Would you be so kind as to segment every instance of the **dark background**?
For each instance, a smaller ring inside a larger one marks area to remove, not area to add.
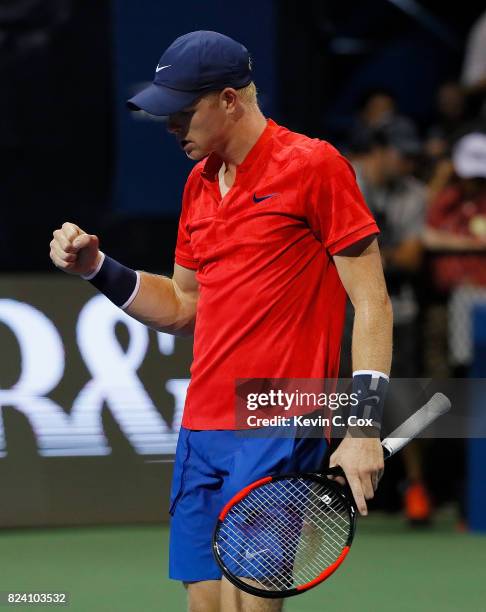
[[[251,52],[262,112],[292,129],[342,146],[363,93],[378,86],[394,92],[400,112],[412,118],[424,135],[434,113],[435,98],[439,85],[447,78],[459,78],[467,33],[484,8],[484,3],[468,2],[461,5],[409,0],[326,1],[310,0],[250,0],[235,2],[189,0],[175,5],[155,0],[142,0],[136,4],[125,0],[4,0],[0,5],[0,270],[23,282],[21,294],[5,291],[3,298],[31,302],[41,296],[56,325],[78,312],[68,304],[69,287],[51,293],[50,279],[68,279],[54,268],[48,255],[52,231],[68,220],[99,236],[103,250],[133,268],[167,272],[172,268],[181,194],[186,176],[192,166],[165,131],[164,124],[126,111],[125,100],[153,77],[153,71],[163,50],[180,34],[199,29],[216,29],[241,41]],[[110,515],[114,521],[129,521],[145,515],[145,495],[150,498],[150,521],[164,516],[169,466],[146,465],[128,446],[106,410],[104,424],[116,451],[101,467],[91,458],[39,458],[28,422],[11,407],[1,408],[10,437],[8,457],[0,462],[0,478],[9,497],[0,524],[38,522],[96,522]],[[0,342],[4,364],[11,364],[14,339],[7,340],[3,327]],[[160,374],[154,370],[161,356],[153,352],[145,380],[159,382]],[[39,291],[33,289],[31,272],[49,273]],[[186,378],[190,359],[190,348],[184,360],[171,362]],[[111,506],[106,514],[99,498],[104,481],[113,483],[103,497]],[[77,385],[83,370],[76,370],[66,378]],[[62,403],[68,411],[73,397],[67,394]],[[436,464],[444,465],[445,452],[436,455]],[[120,479],[120,465],[130,466]],[[449,461],[459,464],[459,460],[449,452]],[[73,320],[65,328],[72,334]],[[62,496],[66,485],[71,494]]]
[[[52,270],[47,249],[52,231],[67,219],[99,235],[104,249],[133,267],[160,270],[171,270],[181,192],[191,165],[178,151],[161,123],[136,118],[123,107],[127,97],[151,78],[160,54],[175,37],[192,29],[216,29],[242,41],[251,51],[263,111],[290,128],[340,144],[361,93],[373,86],[387,87],[397,95],[400,110],[424,126],[432,112],[435,91],[442,80],[459,74],[466,34],[483,7],[481,3],[471,2],[449,6],[441,2],[410,2],[371,0],[361,3],[349,1],[251,1],[231,6],[219,0],[203,3],[192,0],[180,6],[147,0],[137,3],[84,0],[10,0],[0,5],[0,198],[2,213],[0,228],[0,271]]]

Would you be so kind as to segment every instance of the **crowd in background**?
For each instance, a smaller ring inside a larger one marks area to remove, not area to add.
[[[439,378],[467,375],[473,358],[471,311],[474,303],[486,301],[486,12],[475,22],[468,39],[461,73],[453,75],[438,88],[434,115],[419,124],[401,112],[398,93],[378,86],[363,94],[344,143],[336,143],[353,164],[361,190],[381,229],[379,238],[385,274],[394,309],[394,356],[392,378]],[[113,128],[115,87],[112,53],[111,3],[52,0],[25,0],[6,3],[0,10],[0,41],[3,94],[0,104],[0,164],[3,169],[0,197],[5,203],[0,233],[3,248],[0,254],[0,270],[52,270],[46,249],[52,229],[68,217],[102,236],[107,252],[137,268],[154,270],[161,266],[171,269],[177,216],[146,219],[119,214],[113,194],[113,170],[119,161],[121,136]],[[315,73],[330,58],[319,58],[326,46],[306,21],[299,3],[295,4],[298,21],[288,18],[288,27],[296,43],[282,46],[289,51],[279,77],[293,80],[283,88],[287,114],[294,103],[299,119],[316,116],[302,111],[297,100],[322,100],[315,92]],[[404,453],[409,518],[423,524],[430,516],[431,506],[422,447],[410,445]],[[450,496],[459,500],[464,452],[454,447],[454,465],[435,470],[436,474],[457,470],[457,489]],[[351,312],[348,321],[343,356],[349,356]],[[332,17],[318,30],[333,34]],[[351,363],[343,363],[342,377],[351,375]],[[340,87],[330,80],[325,95]],[[30,248],[17,248],[19,234]],[[295,34],[299,25],[310,29],[299,37]],[[295,55],[299,70],[287,68]],[[367,27],[376,26],[372,10]],[[289,10],[289,2],[279,4],[283,13]],[[281,123],[293,127],[287,115]],[[352,71],[339,71],[347,80]],[[312,3],[321,8],[334,3]],[[402,23],[394,13],[392,23]],[[387,28],[379,21],[380,34]],[[413,96],[421,96],[420,85]],[[134,209],[141,204],[134,197]]]
[[[473,358],[472,306],[477,303],[486,304],[486,12],[478,21],[470,34],[462,74],[443,83],[437,91],[435,113],[427,125],[418,125],[400,113],[396,99],[391,91],[379,88],[371,90],[363,96],[345,146],[345,153],[353,164],[360,187],[381,231],[379,238],[385,275],[394,311],[394,353],[392,376],[410,378],[442,378],[468,376]],[[409,446],[403,454],[405,512],[412,523],[422,524],[430,522],[432,510],[424,456],[433,464],[437,447],[420,441]],[[451,475],[450,497],[462,502],[464,463],[464,448],[461,441],[448,441],[450,461],[440,466]],[[348,316],[346,342],[350,342],[352,317]],[[350,373],[350,364],[343,364],[343,373]]]
[[[393,92],[375,88],[363,96],[344,148],[346,154],[354,166],[360,187],[381,231],[379,238],[386,278],[394,309],[395,347],[393,375],[401,377],[439,377],[465,375],[472,359],[471,331],[468,313],[474,300],[486,300],[486,48],[485,35],[477,32],[486,29],[486,13],[472,32],[464,63],[463,74],[442,84],[437,92],[435,113],[428,124],[419,126],[400,112]]]

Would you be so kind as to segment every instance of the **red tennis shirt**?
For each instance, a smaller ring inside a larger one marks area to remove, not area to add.
[[[243,378],[336,378],[338,373],[346,296],[331,255],[379,230],[359,190],[350,164],[329,143],[292,132],[269,120],[266,128],[243,162],[237,167],[235,183],[222,200],[217,175],[223,161],[214,153],[194,166],[185,186],[175,257],[177,264],[196,271],[200,289],[194,337],[194,356],[182,424],[189,429],[235,429],[235,380]]]

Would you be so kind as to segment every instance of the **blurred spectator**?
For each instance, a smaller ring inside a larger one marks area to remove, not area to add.
[[[427,228],[425,234],[425,242],[428,249],[434,251],[452,251],[435,257],[433,264],[433,277],[435,285],[441,292],[446,294],[456,287],[465,284],[486,286],[486,133],[477,132],[463,136],[454,147],[450,169],[451,181],[438,195],[428,211]]]
[[[486,105],[485,101],[486,97],[486,11],[476,21],[469,32],[464,59],[462,77],[462,82],[470,99],[484,115],[486,112]]]
[[[379,240],[387,283],[394,310],[395,344],[399,349],[394,352],[393,375],[404,377],[416,375],[416,342],[415,325],[418,309],[414,288],[416,276],[421,264],[422,248],[421,238],[425,211],[425,189],[423,184],[413,177],[417,156],[421,150],[421,144],[412,123],[405,118],[393,117],[391,121],[374,130],[370,131],[352,160],[356,173],[358,183],[366,201],[380,228]],[[350,365],[342,363],[343,376],[350,372]],[[346,336],[350,338],[350,331],[347,327]]]
[[[450,80],[442,84],[437,92],[435,117],[433,118],[431,127],[427,130],[426,139],[424,146],[426,156],[432,161],[438,160],[450,154],[450,150],[453,140],[463,128],[468,118],[467,106],[465,93],[460,83]]]
[[[474,132],[462,137],[454,147],[449,168],[449,180],[433,201],[428,212],[427,226],[424,236],[425,245],[434,255],[431,266],[433,284],[442,299],[443,340],[440,344],[449,352],[449,359],[457,374],[464,374],[471,358],[470,318],[469,314],[473,303],[478,300],[486,300],[486,133]],[[445,311],[447,302],[449,306],[448,331],[445,327]],[[441,337],[437,334],[434,344]]]
[[[366,151],[368,147],[370,139],[374,131],[384,125],[390,122],[397,112],[396,100],[392,93],[385,89],[372,89],[363,94],[358,103],[358,111],[348,136],[348,145],[352,154]]]
[[[370,209],[375,217],[381,232],[379,239],[387,284],[394,310],[394,331],[396,350],[394,354],[393,376],[412,377],[417,375],[416,365],[417,341],[416,323],[418,308],[415,292],[415,279],[421,263],[422,249],[421,238],[425,208],[425,190],[423,185],[413,177],[415,159],[421,148],[416,132],[408,122],[396,120],[373,132],[366,152],[358,156],[354,161],[358,182]]]
[[[425,209],[425,186],[413,176],[416,160],[421,151],[421,144],[412,123],[403,117],[391,116],[388,121],[369,135],[367,150],[354,158],[358,182],[368,204],[376,219],[381,231],[379,238],[385,276],[394,311],[394,353],[392,369],[392,377],[416,378],[419,374],[419,348],[418,303],[416,287],[422,259],[422,237]],[[419,442],[413,443],[402,453],[407,481],[404,498],[405,513],[409,521],[414,524],[429,522],[431,510],[430,499],[425,486]]]
[[[476,131],[462,136],[453,147],[451,160],[441,162],[442,187],[429,206],[424,242],[432,257],[430,264],[430,302],[427,309],[424,331],[424,348],[426,375],[434,377],[466,376],[472,359],[472,335],[471,314],[472,306],[478,302],[486,303],[486,132]],[[449,485],[459,502],[461,513],[464,518],[464,488],[465,448],[462,440],[449,440],[447,444],[452,445],[453,459],[445,467],[450,474]]]

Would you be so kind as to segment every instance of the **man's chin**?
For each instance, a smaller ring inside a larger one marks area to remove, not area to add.
[[[197,149],[192,149],[192,150],[185,152],[186,156],[190,159],[194,161],[199,161],[208,155],[205,153]]]

